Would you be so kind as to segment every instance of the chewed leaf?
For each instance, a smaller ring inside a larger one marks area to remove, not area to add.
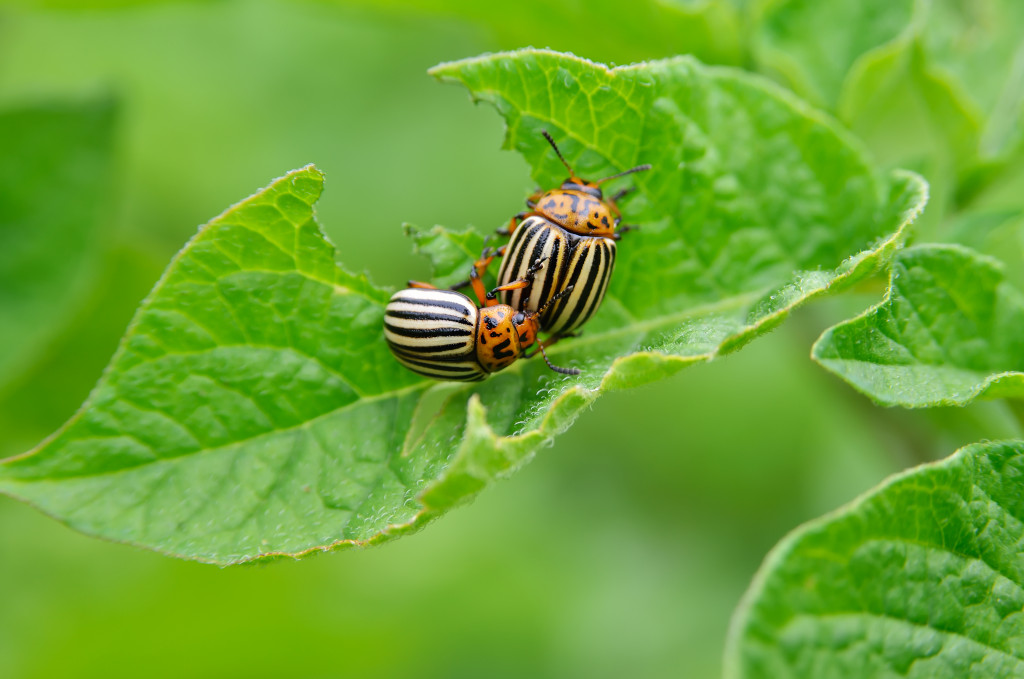
[[[827,330],[813,347],[813,358],[856,388],[882,404],[909,407],[964,405],[979,397],[1024,397],[1024,295],[1005,280],[1000,263],[960,246],[935,246],[914,247],[900,252],[893,263],[890,287],[884,302],[864,314]]]
[[[962,449],[948,459],[900,474],[846,507],[795,530],[770,553],[734,617],[726,654],[726,676],[731,679],[884,677],[918,679],[941,677],[976,678],[1021,676],[1024,671],[1024,557],[1024,498],[1019,489],[1024,470],[1024,441],[975,444]]]
[[[522,153],[534,167],[534,177],[541,186],[556,185],[566,172],[540,133],[548,129],[579,176],[597,178],[646,162],[654,169],[620,181],[638,186],[638,193],[624,208],[625,221],[641,223],[641,231],[624,236],[606,304],[576,342],[560,344],[554,351],[585,361],[588,388],[634,383],[645,374],[655,377],[667,369],[736,348],[783,317],[793,307],[812,296],[847,284],[870,272],[901,244],[905,226],[917,216],[926,201],[926,186],[918,176],[902,172],[886,178],[877,174],[854,141],[837,124],[761,79],[733,69],[706,67],[687,57],[611,69],[571,56],[540,50],[526,50],[440,65],[431,71],[439,78],[463,83],[477,99],[492,103],[507,121],[507,143]]]
[[[584,370],[578,378],[556,375],[539,360],[521,360],[480,384],[434,384],[403,369],[389,354],[382,336],[383,308],[390,293],[342,271],[311,213],[322,179],[314,168],[296,171],[209,223],[181,252],[140,310],[102,381],[77,417],[36,450],[0,465],[0,489],[27,500],[83,531],[193,559],[224,563],[374,543],[414,530],[525,462],[541,444],[565,429],[602,391],[642,384],[737,348],[781,322],[792,307],[872,273],[897,247],[927,198],[923,181],[911,174],[880,175],[837,124],[758,78],[683,58],[613,69],[555,52],[527,50],[439,66],[436,75],[465,82],[475,95],[493,102],[508,120],[510,141],[525,154],[541,184],[550,185],[565,173],[538,131],[549,129],[582,176],[598,176],[648,161],[655,169],[632,178],[640,187],[625,213],[643,228],[622,241],[610,293],[583,335],[552,347],[552,361]],[[479,235],[436,230],[416,236],[443,284],[458,281],[480,249]]]
[[[467,279],[471,263],[480,255],[484,246],[484,239],[480,234],[470,229],[459,232],[450,231],[440,226],[436,226],[425,232],[418,230],[415,226],[405,225],[406,233],[412,238],[416,251],[428,256],[432,265],[432,283],[441,287],[451,286]]]

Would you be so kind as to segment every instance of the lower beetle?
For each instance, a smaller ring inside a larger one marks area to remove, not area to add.
[[[463,381],[477,381],[512,364],[529,347],[536,343],[550,369],[562,374],[577,375],[580,370],[557,367],[551,364],[537,335],[541,330],[540,316],[544,309],[535,312],[520,311],[506,304],[499,304],[494,297],[495,292],[529,287],[545,260],[537,260],[528,270],[523,278],[484,294],[479,278],[473,279],[473,287],[481,303],[480,308],[467,296],[454,290],[438,289],[425,283],[409,282],[411,287],[395,292],[385,309],[385,337],[391,351],[400,362],[414,372],[435,379]],[[572,292],[570,288],[552,298],[553,302]]]

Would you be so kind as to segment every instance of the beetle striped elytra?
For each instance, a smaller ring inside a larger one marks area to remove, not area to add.
[[[573,292],[547,307],[540,318],[545,331],[555,335],[568,334],[585,323],[594,313],[603,299],[615,263],[616,244],[613,239],[602,237],[584,237],[557,227],[541,217],[531,216],[519,225],[513,233],[497,277],[499,285],[520,278],[525,263],[546,257],[549,264],[530,288],[502,291],[502,301],[516,308],[539,309],[550,301],[555,294],[572,286]]]
[[[571,375],[579,374],[579,370],[562,368],[551,364],[537,336],[542,327],[540,319],[543,308],[537,312],[522,311],[494,299],[494,291],[485,295],[480,279],[473,279],[474,290],[481,303],[479,307],[465,295],[453,290],[438,289],[424,283],[410,282],[410,287],[394,293],[385,309],[385,337],[391,351],[400,362],[414,372],[435,379],[463,381],[477,381],[512,364],[536,343],[548,366],[556,372]],[[503,287],[507,289],[523,289],[530,286],[545,260],[541,259],[534,262],[522,278]],[[556,302],[565,295],[555,295],[552,300]]]

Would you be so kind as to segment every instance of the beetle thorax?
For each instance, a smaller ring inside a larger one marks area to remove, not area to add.
[[[547,219],[574,233],[582,235],[608,237],[614,233],[615,227],[614,211],[607,201],[583,190],[560,188],[542,194],[534,209]]]
[[[477,340],[476,344],[477,358],[482,367],[489,372],[497,372],[514,362],[523,349],[520,332],[515,323],[516,317],[523,315],[507,305],[496,305],[480,309],[477,327]]]

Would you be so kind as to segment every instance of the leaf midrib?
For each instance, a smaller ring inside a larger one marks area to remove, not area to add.
[[[172,463],[196,455],[213,454],[268,437],[306,428],[320,420],[342,413],[360,406],[394,398],[428,388],[432,383],[428,381],[423,381],[402,388],[363,398],[315,416],[294,425],[278,428],[217,446],[202,449],[182,455],[168,458],[157,458],[140,464],[122,468],[55,478],[29,479],[25,480],[4,476],[2,472],[9,463],[29,458],[49,442],[45,442],[25,455],[12,457],[0,462],[0,483],[12,483],[16,485],[44,481],[59,481],[117,475],[151,465],[162,463]],[[78,437],[75,441],[88,440],[106,440],[107,437]]]

